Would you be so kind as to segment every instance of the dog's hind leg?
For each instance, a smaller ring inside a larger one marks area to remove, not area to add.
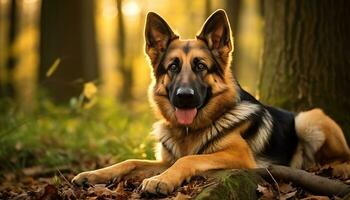
[[[315,109],[310,111],[300,113],[296,116],[295,121],[295,127],[296,133],[299,139],[299,142],[295,153],[290,166],[297,168],[308,168],[315,164],[315,154],[320,150],[321,146],[325,143],[326,135],[322,127],[322,123],[319,119],[323,111]]]
[[[322,164],[320,165],[330,164],[333,166],[335,175],[339,173],[345,175],[349,174],[350,170],[350,164],[342,164],[350,160],[350,152],[343,133],[339,125],[328,116],[320,109],[315,109],[308,111],[299,113],[295,119],[295,127],[299,140],[299,144],[292,160],[291,165],[293,167],[306,169],[316,164]]]

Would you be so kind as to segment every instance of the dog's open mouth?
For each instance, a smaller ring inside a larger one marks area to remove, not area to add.
[[[193,108],[185,109],[176,108],[175,113],[178,123],[184,125],[188,125],[192,124],[193,121],[196,116],[197,112],[197,108]]]

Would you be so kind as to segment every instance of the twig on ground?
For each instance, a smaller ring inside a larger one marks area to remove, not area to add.
[[[276,187],[278,191],[278,199],[280,199],[281,195],[278,183],[270,172],[268,168],[265,168],[267,172],[270,176],[272,180],[273,180]]]
[[[61,173],[60,169],[56,168],[56,169],[59,173],[59,174],[65,181],[69,186],[69,187],[73,188],[74,187],[71,182],[67,180],[65,176]],[[73,189],[73,193],[72,193],[75,198],[77,199],[77,197],[74,190]]]
[[[71,182],[67,180],[65,176],[61,173],[60,169],[56,168],[56,169],[61,177],[65,180],[65,181],[70,187],[74,187],[71,183]]]

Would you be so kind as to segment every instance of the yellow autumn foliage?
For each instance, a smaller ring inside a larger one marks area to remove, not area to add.
[[[96,94],[98,90],[96,86],[93,82],[88,82],[84,84],[84,88],[83,92],[84,96],[88,99],[92,99]]]

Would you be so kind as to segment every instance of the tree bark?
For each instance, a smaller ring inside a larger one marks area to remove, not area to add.
[[[67,100],[72,97],[81,94],[83,83],[88,81],[95,80],[98,76],[96,41],[94,25],[94,0],[43,0],[42,5],[41,28],[41,48],[40,79],[41,84],[46,87],[51,95],[58,100]],[[46,73],[57,58],[61,59],[59,66],[52,76],[46,78]]]
[[[299,111],[319,107],[321,108],[341,125],[347,134],[350,132],[350,96],[349,89],[350,71],[348,68],[350,64],[350,11],[350,2],[346,0],[332,1],[319,0],[301,1],[294,1],[290,0],[284,1],[264,0],[264,6],[265,28],[264,39],[265,37],[261,71],[261,76],[259,85],[261,101],[270,105],[277,106],[294,111]]]

